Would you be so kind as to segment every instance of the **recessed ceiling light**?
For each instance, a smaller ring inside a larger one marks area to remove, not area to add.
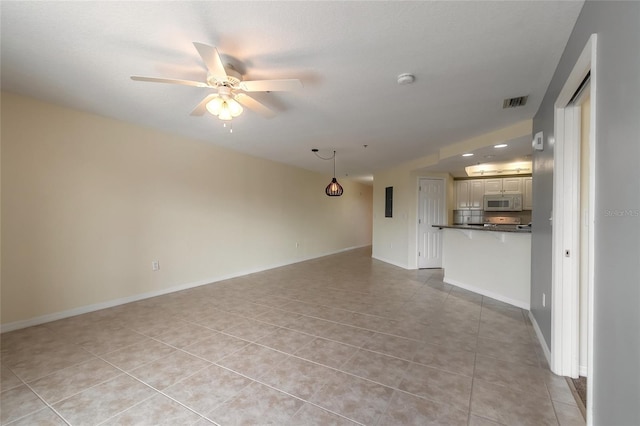
[[[461,155],[464,157],[469,157],[475,155],[472,153],[466,153]]]
[[[494,148],[503,148],[508,146],[508,144],[502,143],[504,144],[500,144],[494,145]]]

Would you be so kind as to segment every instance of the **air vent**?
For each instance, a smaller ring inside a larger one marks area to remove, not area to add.
[[[519,97],[504,99],[503,104],[503,109],[520,107],[525,105],[527,101],[528,97],[529,96],[523,96]]]

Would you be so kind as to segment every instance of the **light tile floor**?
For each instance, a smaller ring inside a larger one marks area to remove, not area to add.
[[[525,311],[443,283],[441,270],[408,271],[371,259],[369,248],[356,250],[3,334],[1,338],[1,423],[15,425],[243,425],[262,424],[285,425],[581,425],[585,424],[565,380],[549,371]]]

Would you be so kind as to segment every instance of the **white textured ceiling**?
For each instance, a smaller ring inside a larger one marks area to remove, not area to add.
[[[333,166],[316,158],[309,150],[319,148],[324,154],[337,150],[337,175],[361,178],[397,164],[437,152],[441,147],[534,117],[581,8],[583,1],[357,2],[1,2],[1,86],[3,90],[193,138],[254,155],[331,175]],[[248,110],[233,121],[232,135],[215,116],[193,117],[188,114],[210,90],[192,87],[130,81],[131,75],[204,80],[206,72],[192,41],[215,45],[226,60],[246,72],[245,79],[300,78],[305,88],[299,92],[257,93],[255,97],[279,112],[274,119],[265,119]],[[502,99],[529,94],[527,106],[503,111]],[[398,73],[412,72],[417,77],[414,85],[400,86],[396,83]]]

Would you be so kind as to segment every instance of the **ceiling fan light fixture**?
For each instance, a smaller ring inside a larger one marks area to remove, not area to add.
[[[232,99],[228,99],[226,102],[228,109],[233,117],[237,117],[238,116],[243,112],[243,108],[242,107],[236,100]]]
[[[218,115],[218,118],[224,121],[228,121],[232,119],[233,117],[229,109],[226,105],[223,105],[223,107]]]
[[[273,118],[277,113],[244,92],[292,91],[304,87],[300,79],[291,79],[259,80],[249,81],[243,80],[243,75],[230,64],[225,65],[216,47],[196,42],[192,42],[207,70],[207,76],[205,81],[196,81],[180,79],[137,76],[131,76],[131,80],[138,81],[173,84],[212,89],[216,91],[207,95],[191,112],[191,116],[203,116],[207,111],[223,120],[227,121],[243,113],[243,107],[238,104],[237,99],[243,105],[266,118]],[[226,101],[227,112],[221,113]]]
[[[239,116],[243,112],[243,108],[238,102],[231,98],[226,99],[221,96],[217,96],[213,99],[207,103],[206,108],[209,112],[224,121],[228,121],[235,117]]]
[[[224,101],[221,97],[218,96],[213,99],[209,102],[207,103],[206,108],[211,114],[218,116],[220,113],[223,107]]]

